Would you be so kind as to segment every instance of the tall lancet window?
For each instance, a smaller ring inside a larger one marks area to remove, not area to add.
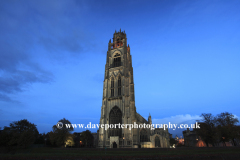
[[[115,96],[114,95],[114,78],[112,78],[111,81],[111,97]]]
[[[140,132],[140,142],[148,142],[149,141],[147,131],[144,129],[143,128]]]
[[[113,67],[116,67],[121,66],[121,58],[120,54],[117,53],[114,57],[113,61],[114,59],[113,63]]]
[[[118,94],[120,97],[121,93],[121,77],[119,75],[118,82]]]
[[[109,125],[113,124],[115,127],[112,128],[111,126],[109,129],[109,133],[108,135],[110,139],[110,136],[119,136],[119,139],[122,135],[122,128],[118,125],[114,125],[117,124],[122,124],[122,113],[120,109],[116,106],[114,106],[111,110],[109,114]]]

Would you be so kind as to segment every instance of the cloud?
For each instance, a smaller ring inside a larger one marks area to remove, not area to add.
[[[19,103],[18,101],[14,100],[13,100],[9,97],[5,95],[0,93],[0,101],[8,102]],[[1,112],[3,111],[1,110],[0,109],[0,114],[3,114]]]
[[[36,82],[45,83],[52,81],[53,77],[52,73],[43,69],[38,63],[33,61],[31,53],[29,50],[33,43],[31,43],[31,37],[21,35],[25,32],[21,32],[14,34],[8,30],[6,25],[6,28],[0,26],[0,31],[1,35],[0,40],[0,70],[0,101],[15,102],[17,101],[10,99],[11,95],[16,93],[21,92],[29,85]],[[11,28],[10,22],[5,24],[10,26],[7,27]],[[1,25],[4,22],[0,21]]]
[[[198,115],[193,115],[187,114],[185,115],[178,115],[164,118],[160,119],[152,119],[152,123],[155,124],[169,124],[169,122],[172,124],[177,124],[177,127],[181,125],[179,124],[188,124],[188,126],[190,126],[196,122],[196,120],[201,120],[201,117]],[[181,136],[182,135],[182,131],[187,130],[184,128],[185,129],[176,128],[175,130],[171,129],[168,130],[170,134],[171,133],[173,136],[176,135]]]
[[[52,58],[52,60],[65,60],[67,56],[76,56],[85,53],[90,50],[94,50],[97,44],[93,40],[97,37],[88,31],[87,25],[88,21],[86,14],[88,10],[84,1],[75,1],[53,0],[45,2],[36,0],[37,1],[25,1],[25,3],[9,0],[11,1],[0,1],[0,30],[1,36],[0,40],[9,43],[1,46],[1,49],[9,49],[10,46],[14,50],[19,49],[17,50],[24,53],[19,54],[15,52],[16,58],[24,58],[26,55],[26,51],[33,49],[41,49],[45,50],[45,55]],[[34,54],[31,51],[30,54]]]
[[[34,71],[34,72],[23,70],[17,70],[14,72],[7,72],[5,76],[1,77],[0,78],[0,91],[7,93],[12,93],[19,92],[23,91],[22,86],[36,82],[46,83],[50,81],[51,80],[50,75],[51,77],[51,74],[47,75],[47,73]]]
[[[85,52],[93,47],[94,45],[92,42],[95,36],[88,32],[88,30],[84,28],[84,21],[86,17],[84,12],[86,9],[83,2],[69,1],[55,0],[51,1],[44,2],[42,1],[26,1],[23,3],[16,1],[5,2],[2,8],[1,15],[1,19],[3,27],[1,28],[8,32],[8,36],[16,35],[15,38],[19,38],[23,42],[27,42],[28,46],[29,47],[36,44],[42,47],[48,51],[48,56],[56,58],[58,56],[64,60],[63,53],[64,52],[68,55],[74,56]],[[9,34],[10,32],[13,34]]]
[[[46,71],[36,70],[19,70],[15,68],[15,70],[4,70],[0,77],[0,101],[15,102],[17,101],[11,99],[9,96],[9,95],[24,91],[25,89],[26,91],[27,87],[33,83],[39,82],[40,83],[48,83],[52,81],[53,80],[53,76],[52,73]]]
[[[152,122],[157,124],[160,123],[158,124],[163,123],[167,123],[172,122],[170,123],[180,124],[186,122],[192,121],[201,120],[201,117],[198,115],[193,115],[188,114],[184,115],[178,115],[164,118],[160,119],[155,119],[151,120],[154,121]]]
[[[6,40],[5,42],[1,37],[0,39],[0,51],[1,49],[0,56],[0,100],[2,101],[15,102],[15,100],[12,100],[9,96],[9,94],[11,94],[23,91],[23,87],[25,87],[28,85],[36,82],[45,83],[52,81],[53,77],[52,73],[44,70],[36,62],[32,62],[31,60],[31,56],[27,51],[27,50],[24,46],[24,42],[15,43],[13,40],[13,42]]]
[[[9,0],[11,1],[1,1],[0,4],[0,61],[0,101],[14,102],[11,98],[11,94],[15,94],[26,90],[28,86],[34,83],[48,83],[53,81],[53,73],[43,68],[45,61],[51,59],[51,60],[64,61],[68,58],[70,58],[85,52],[93,46],[91,41],[93,37],[87,31],[80,27],[82,25],[80,19],[85,15],[81,14],[85,11],[80,9],[82,3],[78,2],[77,6],[74,1],[49,1],[45,2],[41,1],[25,1],[25,3]],[[36,57],[41,57],[41,61],[35,58]],[[78,17],[79,22],[76,21]]]

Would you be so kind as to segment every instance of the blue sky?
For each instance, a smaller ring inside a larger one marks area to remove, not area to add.
[[[135,94],[135,100],[137,112],[147,119],[150,112],[154,123],[194,123],[202,113],[210,113],[216,115],[227,111],[239,117],[240,113],[240,30],[240,1],[220,1],[198,0],[186,1],[182,0],[134,1],[97,1],[91,0],[79,1],[67,0],[34,1],[1,0],[0,6],[0,127],[8,126],[11,122],[23,119],[27,119],[32,123],[36,124],[40,133],[51,131],[51,127],[61,119],[66,118],[72,123],[99,123],[102,100],[103,78],[109,39],[113,38],[113,33],[120,28],[126,32],[131,51],[134,72]],[[170,133],[181,135],[182,130],[170,131]],[[82,131],[78,129],[74,131]]]

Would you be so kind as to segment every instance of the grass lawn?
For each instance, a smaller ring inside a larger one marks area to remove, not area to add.
[[[88,148],[90,149],[84,148],[53,148],[44,147],[40,148],[31,148],[23,150],[19,150],[14,153],[13,152],[7,153],[0,153],[0,159],[24,159],[28,160],[33,159],[49,159],[47,160],[56,159],[77,159],[75,160],[82,159],[200,159],[229,159],[227,160],[234,159],[240,159],[240,147],[226,147],[196,148],[184,147],[172,149],[170,148],[157,148],[149,149],[145,148],[139,149],[100,149]]]

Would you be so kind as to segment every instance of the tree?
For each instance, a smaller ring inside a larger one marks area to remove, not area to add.
[[[239,135],[238,129],[236,125],[239,121],[237,118],[235,118],[233,114],[226,112],[225,112],[218,115],[217,116],[216,121],[218,126],[217,126],[220,137],[220,141],[222,141],[225,145],[226,147],[226,142],[230,140],[232,140],[233,143],[236,147],[235,137],[236,139]]]
[[[42,134],[39,134],[37,138],[34,143],[35,144],[45,144],[45,136],[44,138],[45,134],[46,133]]]
[[[10,146],[9,143],[13,137],[13,132],[11,132],[10,127],[7,127],[5,126],[1,133],[0,140],[0,146],[2,146],[6,147]]]
[[[3,146],[7,147],[9,149],[13,148],[11,147],[20,148],[26,148],[32,144],[33,144],[37,137],[39,133],[35,125],[29,122],[25,119],[22,120],[13,122],[14,123],[10,123],[10,127],[4,127],[0,140],[0,144]]]
[[[54,130],[49,133],[49,138],[52,145],[59,146],[63,146],[65,143],[67,139],[70,135],[70,131],[73,131],[73,127],[71,125],[70,121],[64,118],[62,119],[57,123],[59,124],[53,126],[52,129]],[[61,121],[61,125],[57,125],[60,124]]]
[[[203,123],[200,123],[200,129],[197,129],[196,131],[197,133],[206,144],[208,147],[211,143],[214,147],[216,142],[217,137],[216,130],[216,118],[210,113],[208,114],[204,113],[201,115]]]
[[[84,143],[85,147],[89,146],[93,146],[93,142],[94,138],[92,134],[89,130],[85,130],[87,131],[83,131],[81,134],[80,140]]]
[[[227,143],[230,139],[236,147],[236,139],[239,139],[240,137],[240,131],[239,126],[237,126],[235,125],[239,122],[237,118],[235,118],[233,114],[227,112],[223,112],[215,117],[211,114],[207,114],[203,113],[201,116],[203,121],[204,122],[200,124],[200,129],[196,130],[198,135],[199,135],[204,142],[208,145],[211,144],[214,146],[215,143],[223,142],[223,143],[226,147],[226,141]]]

